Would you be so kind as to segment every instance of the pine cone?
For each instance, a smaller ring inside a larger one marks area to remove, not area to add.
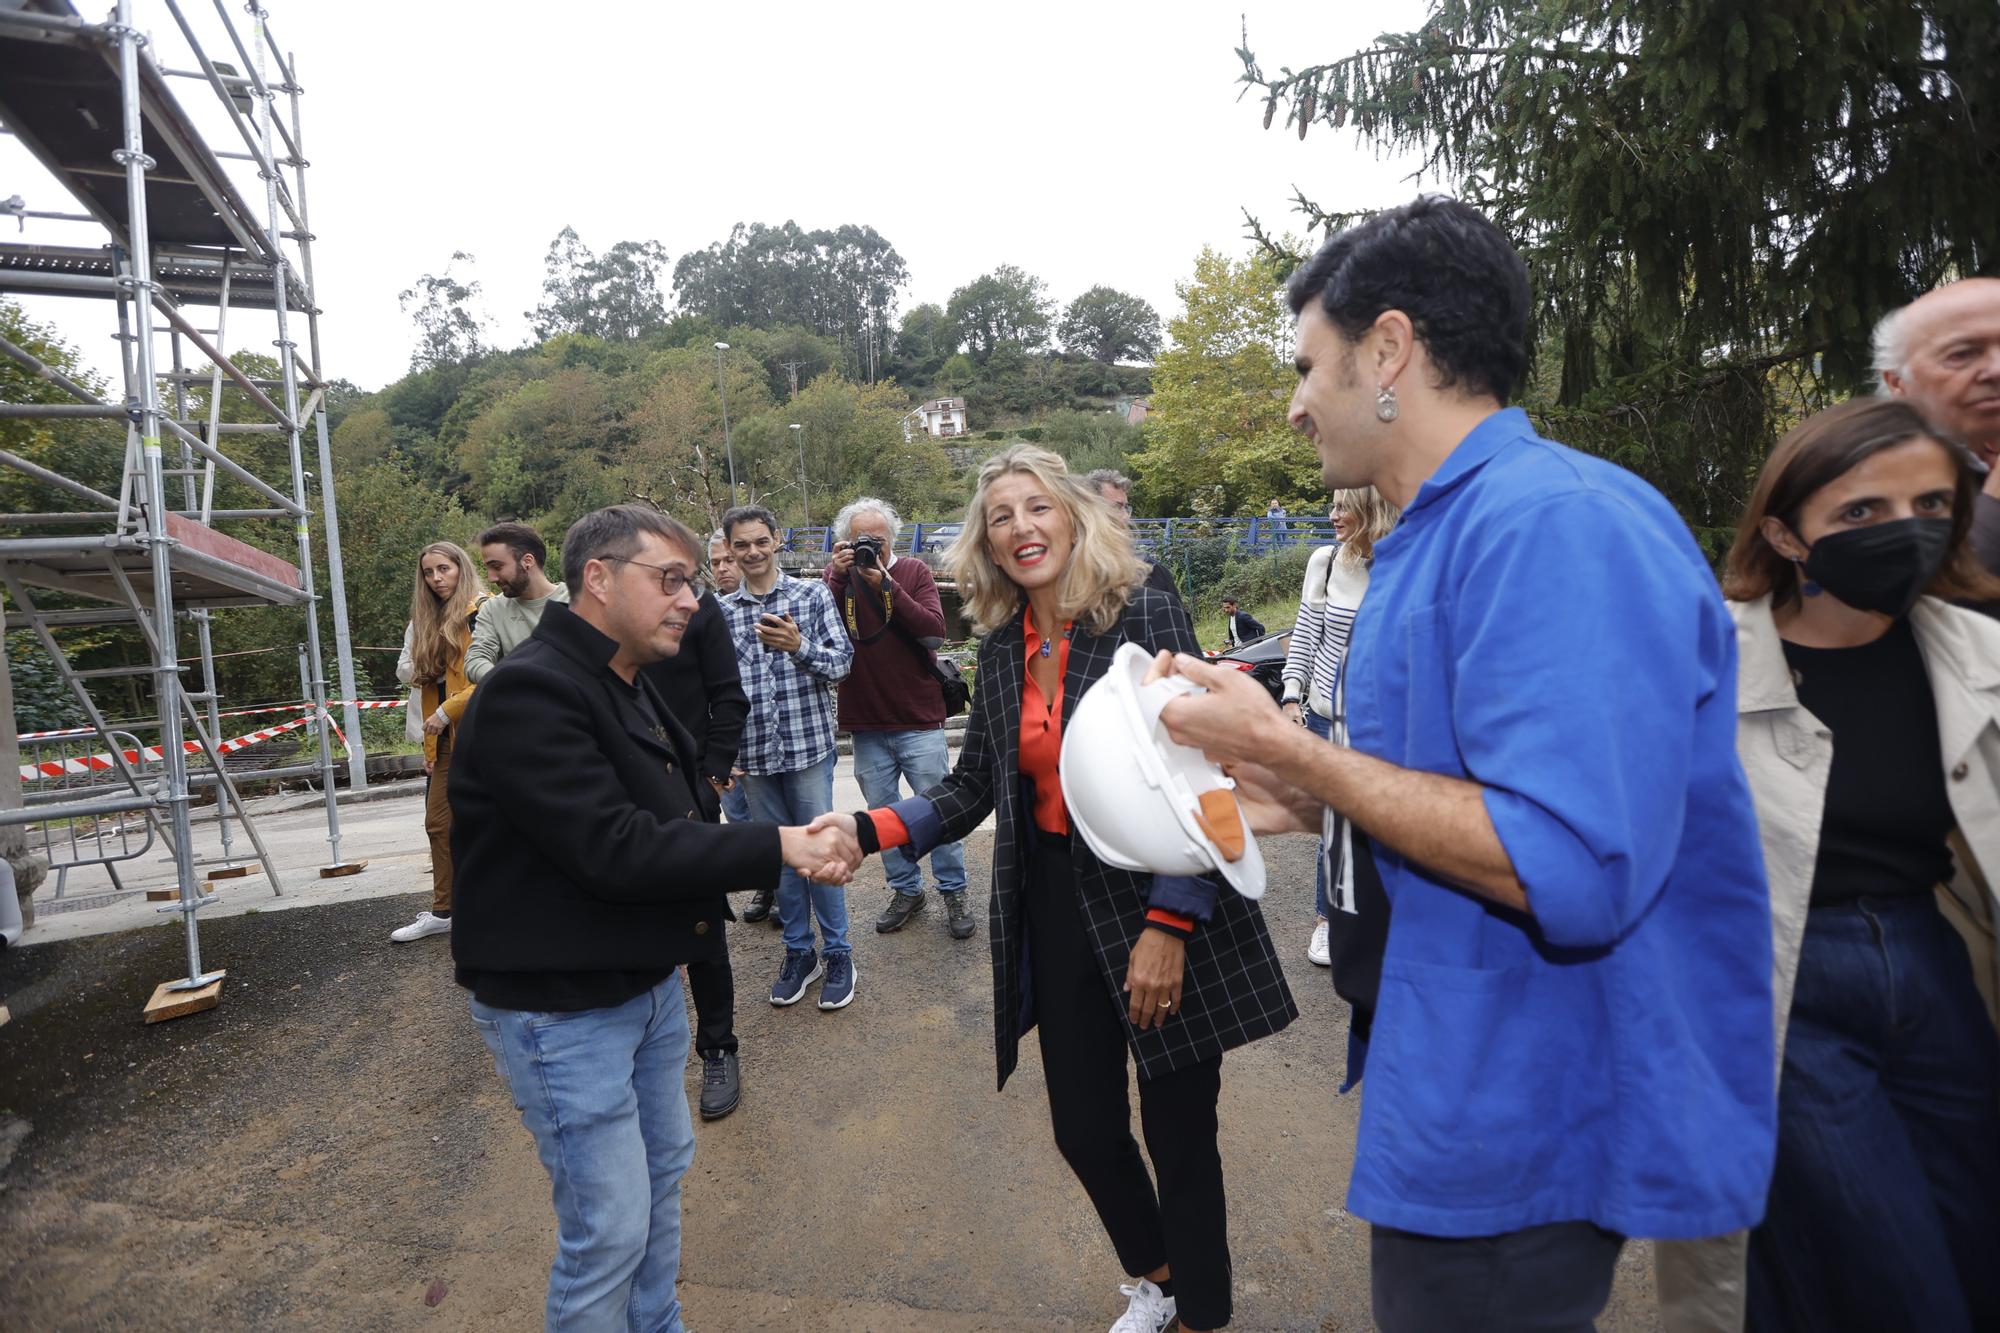
[[[1308,127],[1314,115],[1316,99],[1316,90],[1308,85],[1298,100],[1298,138],[1302,141],[1306,136]]]
[[[1263,119],[1263,128],[1268,131],[1272,124],[1277,103],[1276,95],[1268,97]]]

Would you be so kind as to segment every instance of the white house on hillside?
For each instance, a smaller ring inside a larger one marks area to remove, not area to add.
[[[966,401],[961,397],[951,397],[925,402],[918,410],[926,433],[935,438],[944,438],[964,435],[967,431]]]

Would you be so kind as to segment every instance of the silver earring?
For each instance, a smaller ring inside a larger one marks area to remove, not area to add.
[[[1383,385],[1378,390],[1375,412],[1379,420],[1386,423],[1395,421],[1400,413],[1395,389],[1393,385]]]

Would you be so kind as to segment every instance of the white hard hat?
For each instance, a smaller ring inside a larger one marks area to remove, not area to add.
[[[1129,642],[1119,646],[1108,673],[1083,695],[1064,725],[1060,772],[1067,809],[1088,845],[1103,863],[1126,870],[1171,875],[1199,875],[1218,872],[1243,896],[1257,900],[1266,890],[1261,852],[1236,801],[1233,782],[1198,750],[1173,741],[1159,722],[1159,713],[1172,698],[1201,689],[1178,675],[1143,685],[1152,658],[1140,647]]]

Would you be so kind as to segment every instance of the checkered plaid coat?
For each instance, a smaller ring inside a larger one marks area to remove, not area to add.
[[[1199,924],[1187,948],[1181,1008],[1162,1025],[1142,1032],[1130,1025],[1123,983],[1130,953],[1143,929],[1151,876],[1105,866],[1078,835],[1072,853],[1086,921],[1109,1003],[1119,1014],[1142,1079],[1190,1065],[1280,1030],[1298,1014],[1257,905],[1223,886],[1209,920]],[[1037,1021],[1026,975],[1023,881],[1035,836],[1032,789],[1019,774],[1018,757],[1025,672],[1025,644],[1022,615],[982,640],[967,737],[954,773],[924,795],[936,806],[946,841],[965,838],[991,813],[996,813],[989,932],[995,995],[995,1033],[998,1080],[1002,1088],[1017,1064],[1019,1040]],[[1065,725],[1079,699],[1108,669],[1118,645],[1130,640],[1149,650],[1199,651],[1189,622],[1178,601],[1143,585],[1134,589],[1119,622],[1107,633],[1095,636],[1079,625],[1071,644],[1064,682],[1062,714]]]

